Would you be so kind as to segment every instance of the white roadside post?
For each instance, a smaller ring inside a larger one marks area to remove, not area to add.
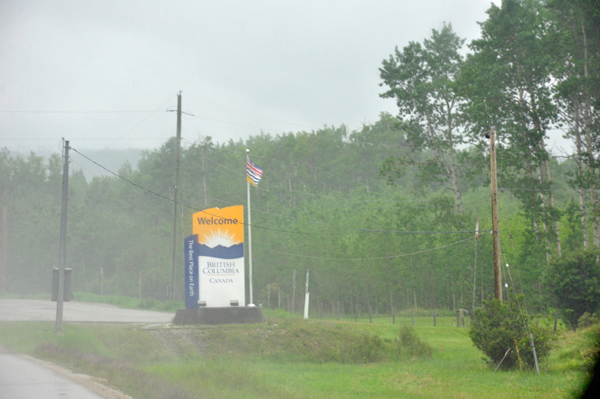
[[[309,307],[309,269],[307,269],[306,279],[305,292],[305,296],[304,315],[304,319],[306,320],[308,319]]]

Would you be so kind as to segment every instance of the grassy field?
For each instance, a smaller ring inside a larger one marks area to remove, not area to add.
[[[376,398],[562,398],[577,397],[588,377],[586,369],[591,363],[600,332],[598,327],[574,333],[562,330],[549,357],[542,363],[540,376],[533,371],[496,372],[482,360],[483,354],[473,347],[468,336],[468,328],[456,328],[452,317],[439,317],[435,328],[431,318],[417,317],[415,330],[419,337],[432,348],[431,358],[411,355],[399,345],[398,337],[401,326],[411,324],[411,317],[398,317],[395,326],[390,318],[374,318],[372,324],[367,320],[302,320],[298,317],[292,318],[283,313],[265,311],[267,322],[253,325],[205,326],[160,328],[120,325],[66,324],[64,335],[55,336],[53,323],[0,323],[0,343],[7,349],[55,361],[72,369],[106,379],[112,385],[136,398]]]

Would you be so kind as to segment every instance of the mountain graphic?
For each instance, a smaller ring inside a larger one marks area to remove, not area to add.
[[[239,243],[241,244],[234,245],[230,247],[226,247],[219,245],[213,248],[211,248],[203,244],[198,244],[198,250],[199,256],[206,256],[215,258],[226,259],[235,259],[244,257],[244,250],[243,243]]]

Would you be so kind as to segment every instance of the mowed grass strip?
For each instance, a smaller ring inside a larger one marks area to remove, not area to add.
[[[398,398],[482,398],[558,398],[577,397],[589,375],[580,362],[571,361],[570,356],[591,353],[594,342],[591,332],[565,333],[557,340],[555,352],[542,365],[539,377],[534,371],[493,372],[482,359],[483,354],[473,347],[468,336],[468,328],[455,328],[453,317],[438,317],[435,328],[431,318],[421,317],[416,319],[415,332],[433,349],[430,359],[404,355],[398,349],[397,339],[401,326],[412,325],[411,317],[398,317],[394,326],[389,318],[351,320],[303,320],[299,318],[273,316],[266,312],[268,322],[253,325],[197,326],[162,329],[145,329],[140,326],[76,324],[66,324],[64,335],[55,336],[53,323],[0,323],[0,343],[9,350],[30,354],[60,363],[78,372],[83,372],[108,380],[110,384],[137,398],[307,398]],[[573,334],[584,334],[585,338],[575,339]]]

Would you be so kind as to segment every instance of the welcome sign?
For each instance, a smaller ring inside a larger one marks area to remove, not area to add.
[[[193,215],[193,236],[187,238],[197,238],[192,257],[197,259],[197,265],[191,265],[189,257],[190,252],[188,250],[186,269],[197,267],[199,288],[193,297],[198,298],[197,302],[200,306],[215,307],[245,306],[244,237],[243,206],[239,205],[221,209],[213,208],[198,212]],[[186,272],[186,300],[190,293],[190,283],[195,277],[192,269]],[[186,245],[191,250],[190,242],[186,241]]]
[[[198,290],[199,285],[198,276],[198,244],[197,235],[193,235],[184,239],[185,286],[185,300],[186,308],[197,308],[199,299]]]

